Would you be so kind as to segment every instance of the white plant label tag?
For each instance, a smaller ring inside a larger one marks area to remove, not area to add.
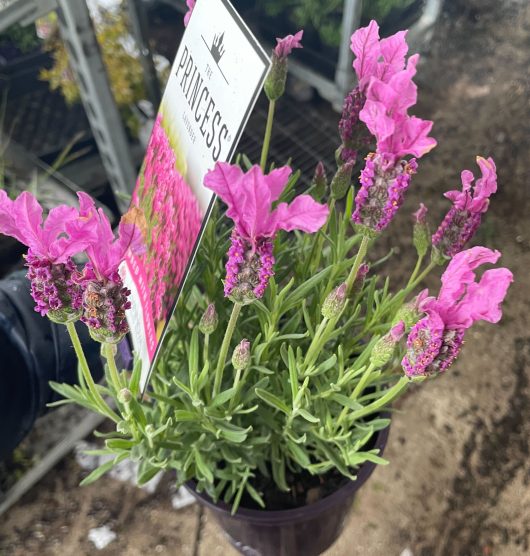
[[[194,257],[213,204],[213,193],[203,186],[204,175],[219,161],[229,161],[234,154],[239,140],[263,85],[270,66],[270,59],[228,0],[198,0],[179,47],[163,97],[132,198],[132,206],[138,207],[146,242],[145,254],[137,255],[129,252],[119,271],[126,285],[131,291],[131,307],[127,314],[134,349],[142,362],[141,389],[145,389],[158,354],[169,321]]]

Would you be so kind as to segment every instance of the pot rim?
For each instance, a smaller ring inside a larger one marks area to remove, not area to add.
[[[184,486],[201,503],[217,513],[229,514],[231,519],[259,523],[265,526],[273,526],[286,521],[300,521],[324,512],[328,511],[340,501],[358,491],[373,472],[377,464],[367,461],[359,467],[355,480],[350,481],[331,494],[311,504],[284,510],[248,509],[240,506],[235,514],[231,515],[231,506],[222,501],[215,502],[206,492],[196,492],[196,482],[192,480],[186,482]],[[391,423],[385,428],[378,432],[374,448],[378,448],[382,454],[388,439]],[[380,418],[389,418],[390,412],[380,413]]]

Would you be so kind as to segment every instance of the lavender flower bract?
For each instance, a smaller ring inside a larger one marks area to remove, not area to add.
[[[463,171],[461,176],[463,191],[449,191],[444,195],[452,201],[453,205],[432,237],[432,243],[435,248],[435,254],[441,263],[444,257],[450,258],[459,253],[473,236],[481,223],[482,215],[486,212],[489,205],[489,198],[497,189],[496,167],[492,158],[485,159],[477,156],[477,162],[481,170],[482,177],[477,180],[473,188],[474,175],[468,170]]]
[[[279,230],[291,231],[296,229],[311,233],[317,231],[326,221],[329,211],[327,206],[318,203],[308,195],[299,195],[290,204],[280,203],[272,211],[272,203],[278,200],[287,184],[292,170],[288,167],[278,168],[265,175],[258,166],[253,166],[246,174],[238,166],[218,162],[213,170],[206,175],[204,182],[205,186],[215,192],[228,206],[226,214],[234,221],[235,225],[231,238],[231,245],[228,252],[228,261],[226,265],[225,296],[230,297],[236,302],[246,304],[262,297],[269,281],[274,272],[273,239]]]
[[[438,298],[422,298],[418,309],[428,314],[414,325],[407,339],[407,352],[402,361],[403,368],[408,377],[433,375],[445,371],[457,356],[462,346],[465,331],[477,321],[484,320],[494,323],[498,322],[502,315],[500,306],[513,279],[512,273],[507,268],[499,268],[488,270],[483,274],[479,282],[475,281],[474,269],[485,263],[494,263],[500,258],[500,253],[483,247],[475,247],[457,254],[451,261],[442,277],[442,285]]]
[[[36,311],[56,322],[61,323],[73,322],[80,317],[81,300],[81,287],[79,283],[79,274],[71,257],[83,251],[94,238],[91,224],[85,221],[79,221],[79,211],[73,207],[61,206],[52,209],[43,223],[43,209],[31,193],[23,192],[13,202],[4,191],[0,189],[0,233],[14,237],[29,248],[26,258],[27,276],[31,283],[31,294],[36,303]],[[77,222],[77,233],[73,235],[68,232],[68,228],[73,222]],[[85,194],[79,192],[78,196],[81,204]]]

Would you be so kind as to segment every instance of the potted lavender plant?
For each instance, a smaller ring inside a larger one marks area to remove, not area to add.
[[[358,84],[346,100],[340,128],[343,143],[337,154],[338,168],[329,185],[319,164],[309,194],[296,194],[299,172],[269,164],[268,154],[275,104],[284,91],[288,54],[300,45],[301,33],[278,41],[266,90],[271,105],[259,167],[241,156],[240,165],[218,163],[205,177],[205,185],[217,193],[227,207],[212,216],[171,323],[164,351],[145,397],[140,396],[140,363],[130,372],[117,370],[113,348],[126,332],[127,294],[117,270],[127,248],[142,251],[142,233],[129,214],[123,219],[116,240],[105,217],[86,195],[80,195],[80,209],[53,209],[42,228],[40,208],[27,192],[14,201],[0,195],[0,232],[14,236],[30,247],[26,261],[38,310],[68,327],[80,362],[79,386],[52,384],[68,403],[75,402],[109,417],[116,431],[105,435],[103,452],[114,457],[84,480],[91,483],[126,457],[140,462],[138,483],[144,483],[163,470],[175,470],[178,484],[187,486],[200,502],[211,508],[234,546],[246,554],[305,556],[321,553],[336,540],[355,492],[383,459],[393,401],[411,384],[444,374],[460,351],[465,331],[477,321],[499,322],[501,303],[513,278],[508,268],[487,269],[478,280],[475,271],[486,263],[497,263],[500,253],[481,246],[466,249],[497,186],[494,160],[477,158],[481,175],[476,181],[468,169],[462,173],[463,190],[445,193],[452,206],[431,240],[423,204],[416,213],[412,239],[419,258],[404,289],[393,291],[388,278],[379,279],[370,249],[398,211],[420,158],[437,144],[429,135],[433,123],[409,114],[416,101],[415,71],[418,55],[408,57],[404,31],[380,41],[375,21],[351,36]],[[107,360],[105,383],[94,384],[72,322],[79,318],[87,324]],[[431,270],[448,262],[437,296],[414,292]],[[366,158],[356,195],[350,180],[358,149],[369,142],[377,146]],[[71,267],[70,255],[85,250],[90,260],[82,273]],[[226,252],[228,256],[223,289],[221,283]]]

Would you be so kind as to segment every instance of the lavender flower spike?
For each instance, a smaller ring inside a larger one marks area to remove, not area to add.
[[[66,323],[79,319],[81,312],[81,287],[79,281],[80,274],[72,261],[71,257],[85,249],[92,239],[92,232],[90,223],[86,221],[80,222],[78,228],[79,233],[75,237],[68,233],[67,229],[70,223],[78,220],[79,214],[76,208],[62,205],[52,209],[44,221],[42,208],[34,196],[28,192],[23,192],[13,202],[4,191],[0,189],[0,233],[11,236],[29,247],[26,257],[27,275],[31,282],[31,294],[36,303],[35,310],[43,316],[48,316],[53,322]],[[79,193],[80,204],[83,194]]]
[[[402,367],[408,377],[434,375],[447,370],[457,356],[462,346],[465,331],[480,319],[495,323],[501,319],[502,313],[500,306],[513,279],[512,273],[507,268],[496,268],[485,271],[480,280],[476,281],[475,269],[484,264],[497,262],[501,253],[482,247],[475,247],[459,253],[452,259],[441,278],[442,286],[437,298],[426,297],[426,292],[422,292],[418,309],[427,315],[414,325],[407,339],[407,351],[402,361]]]
[[[352,218],[353,222],[358,225],[360,229],[370,235],[371,231],[380,232],[386,228],[404,201],[404,195],[410,184],[411,178],[417,169],[417,163],[415,157],[408,161],[402,160],[396,164],[388,163],[385,156],[371,153],[367,158],[365,166],[361,172],[360,182],[361,186],[355,200],[356,205]]]
[[[497,182],[496,167],[492,158],[485,159],[477,156],[477,162],[482,174],[473,187],[474,175],[468,170],[464,170],[461,175],[462,185],[462,191],[449,191],[444,196],[452,201],[453,205],[432,237],[432,243],[435,249],[435,256],[441,264],[446,256],[448,258],[452,257],[461,251],[469,240],[473,237],[481,222],[482,216],[487,210],[489,203],[489,198],[497,189]]]
[[[129,249],[136,254],[142,254],[146,248],[141,230],[131,219],[139,218],[138,209],[132,208],[120,220],[118,238],[115,237],[109,222],[102,209],[96,210],[93,200],[85,193],[81,198],[81,221],[92,221],[95,237],[86,250],[89,261],[85,266],[83,277],[83,313],[81,320],[86,324],[93,339],[102,343],[118,343],[129,330],[125,313],[132,306],[128,298],[131,293],[124,285],[118,269]],[[77,235],[76,222],[66,228],[73,238]]]
[[[308,195],[300,195],[289,204],[282,202],[273,209],[273,203],[279,199],[288,182],[292,170],[287,166],[276,169],[265,175],[259,166],[254,166],[245,174],[240,167],[226,163],[217,163],[214,169],[207,173],[204,182],[205,186],[215,192],[227,205],[227,216],[233,220],[235,225],[232,233],[226,268],[227,273],[224,285],[225,296],[230,297],[234,302],[246,304],[262,297],[270,279],[274,273],[273,239],[279,230],[291,231],[295,229],[311,233],[315,232],[323,226],[327,219],[329,212],[328,206],[318,203]]]

